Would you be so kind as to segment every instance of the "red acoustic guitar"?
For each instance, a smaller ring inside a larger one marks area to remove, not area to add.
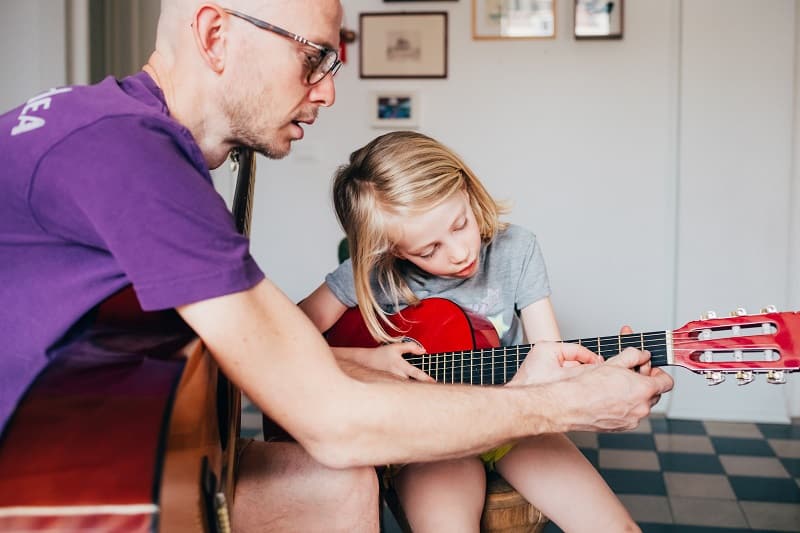
[[[770,308],[760,315],[746,315],[742,309],[734,316],[722,318],[710,317],[689,323],[672,331],[659,331],[577,339],[566,342],[578,343],[607,358],[628,347],[650,350],[652,366],[676,365],[704,374],[710,385],[721,383],[727,374],[735,374],[738,384],[750,383],[757,372],[766,374],[768,383],[785,383],[785,373],[800,370],[800,312],[778,312]],[[419,342],[429,353],[422,356],[408,354],[406,360],[440,382],[482,385],[497,385],[506,383],[513,377],[531,348],[531,344],[499,347],[499,338],[492,324],[484,318],[470,313],[448,299],[431,298],[391,316],[390,320],[407,337]],[[330,346],[374,347],[378,344],[369,333],[357,308],[350,308],[325,335]]]

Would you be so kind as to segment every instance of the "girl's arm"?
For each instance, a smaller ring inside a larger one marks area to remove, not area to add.
[[[555,316],[553,306],[548,296],[533,303],[522,309],[521,314],[521,319],[527,342],[531,343],[535,343],[539,341],[560,341],[561,337]]]
[[[320,332],[324,332],[331,328],[348,308],[339,300],[324,282],[312,293],[298,304],[300,308],[311,320],[317,327]]]

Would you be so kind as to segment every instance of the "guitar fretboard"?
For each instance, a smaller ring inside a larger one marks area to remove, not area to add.
[[[422,356],[412,355],[406,356],[406,360],[414,366],[424,371],[438,382],[447,383],[481,385],[501,385],[511,381],[534,344],[525,344],[513,346],[428,354]],[[617,354],[627,347],[651,351],[651,362],[653,366],[662,366],[667,364],[669,331],[653,332],[589,338],[571,340],[566,342],[582,345],[607,359]]]

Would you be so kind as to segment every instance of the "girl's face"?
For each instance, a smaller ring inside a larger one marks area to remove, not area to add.
[[[396,233],[390,236],[395,246],[396,255],[411,262],[421,269],[433,275],[451,278],[469,278],[478,271],[479,265],[481,242],[480,232],[466,192],[463,191],[452,196],[429,211],[398,220],[395,229]]]

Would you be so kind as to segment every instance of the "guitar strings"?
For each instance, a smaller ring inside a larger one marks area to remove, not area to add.
[[[626,347],[635,347],[652,351],[665,348],[671,344],[666,342],[666,336],[664,332],[651,332],[640,334],[629,334],[617,337],[613,336],[608,337],[576,339],[563,342],[579,344],[590,349],[596,348],[592,351],[600,352],[611,351],[614,355]],[[509,352],[517,351],[527,353],[535,345],[531,344],[524,344],[515,346],[503,347],[496,347],[468,350],[424,354],[419,360],[425,357],[437,356],[445,354],[464,354],[475,353],[482,357],[491,357],[498,352],[503,352],[504,356]],[[682,340],[673,338],[672,347],[680,349],[683,345],[696,345],[699,340],[693,339]],[[647,343],[645,341],[656,337],[660,342]],[[410,363],[416,359],[412,357],[407,359]],[[637,341],[632,343],[629,341]]]

